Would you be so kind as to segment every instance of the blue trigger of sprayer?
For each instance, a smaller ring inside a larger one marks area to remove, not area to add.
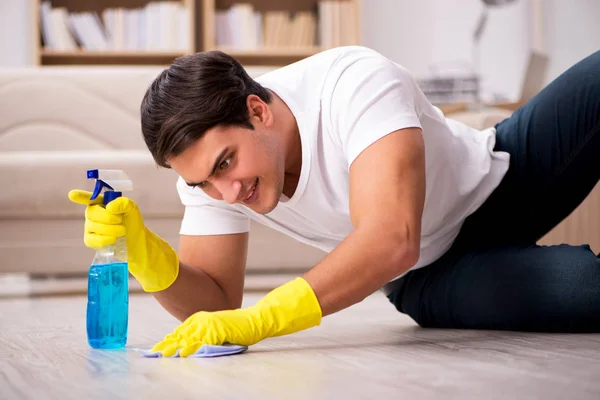
[[[100,179],[97,179],[93,194],[92,195],[90,199],[92,200],[96,199],[101,192],[103,188],[106,188],[112,191],[114,190],[110,185]]]

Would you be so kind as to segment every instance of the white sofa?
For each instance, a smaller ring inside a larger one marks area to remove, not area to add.
[[[0,69],[0,195],[0,272],[27,272],[37,274],[69,274],[86,272],[94,252],[83,245],[84,207],[70,202],[66,194],[73,188],[93,189],[93,182],[86,179],[86,169],[108,168],[125,170],[134,183],[134,191],[127,194],[138,202],[148,226],[177,248],[179,227],[183,209],[175,189],[176,175],[173,171],[156,167],[142,139],[140,125],[139,106],[146,89],[162,68],[156,67],[46,67],[22,69]],[[304,245],[261,225],[253,224],[248,257],[248,271],[287,271],[306,270],[324,256],[321,251]],[[247,69],[252,76],[262,73],[264,69]]]

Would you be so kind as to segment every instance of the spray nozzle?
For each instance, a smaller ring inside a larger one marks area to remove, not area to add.
[[[116,198],[121,197],[123,191],[132,190],[132,183],[123,170],[107,170],[95,169],[87,171],[87,179],[96,179],[96,184],[91,199],[92,200],[96,199],[104,188],[104,206]]]

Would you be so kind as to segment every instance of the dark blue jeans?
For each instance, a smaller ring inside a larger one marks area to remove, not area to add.
[[[452,248],[433,264],[410,272],[396,282],[394,291],[387,296],[398,310],[409,315],[422,327],[484,329],[554,332],[600,332],[600,260],[587,245],[575,246],[566,245],[538,246],[536,242],[566,217],[584,200],[600,178],[600,52],[596,52],[567,70],[509,118],[498,124],[496,150],[509,152],[511,156],[509,171],[499,186],[480,208],[467,218]]]

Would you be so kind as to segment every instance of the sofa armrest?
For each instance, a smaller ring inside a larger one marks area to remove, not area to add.
[[[112,150],[110,151],[61,151],[3,152],[0,157],[0,185],[3,189],[0,193],[0,219],[72,218],[81,217],[82,207],[69,201],[67,195],[71,189],[77,188],[93,190],[94,182],[86,179],[86,170],[91,169],[123,169],[133,181],[133,191],[125,194],[136,201],[145,216],[158,218],[179,217],[183,215],[183,208],[175,187],[177,176],[174,171],[157,167],[148,151],[136,150]]]

